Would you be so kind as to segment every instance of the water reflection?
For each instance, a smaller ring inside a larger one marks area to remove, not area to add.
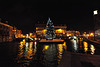
[[[87,42],[83,42],[84,47],[84,51],[87,52],[88,50],[88,43]]]
[[[37,42],[24,42],[26,43],[20,42],[19,49],[18,50],[18,54],[16,59],[17,63],[17,67],[33,67],[31,66],[38,67],[42,67],[40,66],[47,67],[57,67],[57,66],[62,58],[62,55],[65,50],[67,50],[66,42],[65,42],[62,44],[41,44]]]
[[[62,57],[63,51],[63,45],[62,44],[58,44],[57,46],[58,52],[58,57],[57,55],[58,59],[58,61],[57,59],[58,63],[59,63]]]
[[[76,40],[74,40],[74,48],[77,52],[78,49],[78,46]]]
[[[95,49],[94,45],[91,44],[85,41],[81,38],[78,39],[80,40],[76,39],[77,40],[73,39],[70,41],[70,45],[68,45],[68,49],[71,49],[68,51],[74,52],[81,53],[94,54],[95,53]]]
[[[95,48],[92,44],[91,46],[90,44],[91,54],[94,54],[95,52]]]
[[[34,47],[33,52],[34,50],[34,56],[36,52],[37,50],[37,46],[36,48],[37,42],[34,42]]]
[[[58,44],[57,46],[58,52],[57,54],[58,60],[57,59],[58,63],[59,65],[61,58],[62,60],[62,55],[65,50],[67,50],[66,42],[62,43],[64,44]]]
[[[65,41],[63,44],[62,44],[65,51],[67,50],[67,46]]]
[[[24,40],[21,42],[20,43],[18,53],[17,59],[17,63],[18,65],[23,67],[24,66],[30,66],[31,63],[33,65],[31,66],[40,65],[36,67],[38,67],[42,65],[44,67],[57,67],[57,66],[60,62],[61,58],[62,60],[62,56],[64,52],[64,51],[69,49],[69,51],[76,52],[80,52],[78,51],[82,50],[81,52],[82,54],[82,51],[86,53],[94,54],[95,52],[95,47],[92,45],[82,40],[75,39],[77,40],[72,39],[71,41],[66,43],[65,41],[63,44],[38,44],[38,42],[25,42]],[[67,43],[67,47],[66,45]]]
[[[25,46],[25,51],[24,55],[26,59],[32,59],[33,57],[32,58],[33,54],[32,51],[33,53],[33,47],[32,49],[33,42],[28,43],[28,42],[25,44],[26,48]]]
[[[77,52],[78,50],[78,42],[77,44],[78,41],[73,39],[71,40],[72,42],[72,49],[73,47],[72,51]]]
[[[84,47],[84,51],[86,52],[90,52],[90,54],[94,54],[95,53],[95,49],[94,45],[88,43],[84,41],[83,43]]]
[[[79,40],[73,40],[69,41],[69,40],[65,42],[62,44],[40,44],[37,42],[25,42],[25,40],[21,41],[23,42],[17,43],[19,42],[13,43],[9,43],[5,44],[5,43],[2,45],[0,45],[1,49],[1,65],[2,63],[2,62],[7,64],[8,65],[12,65],[8,67],[57,67],[57,66],[59,63],[65,50],[73,52],[79,52],[80,50],[80,53],[97,54],[97,55],[99,54],[100,56],[100,51],[99,47],[95,45],[95,48],[94,45],[84,41],[81,39]],[[14,59],[14,64],[13,62]],[[6,65],[5,67],[7,67]]]
[[[43,55],[40,55],[44,57],[42,57],[43,59],[41,61],[44,66],[45,67],[57,67],[57,66],[62,58],[62,55],[65,49],[66,50],[67,49],[66,42],[62,43],[64,44],[42,44],[43,47],[42,52],[41,54]],[[41,46],[42,45],[38,46],[41,47]],[[39,54],[40,54],[40,53],[39,52]],[[44,54],[42,54],[42,53],[43,53]]]
[[[20,42],[18,53],[17,58],[16,58],[18,66],[22,67],[26,66],[30,66],[29,65],[33,58],[33,54],[34,56],[36,52],[36,43],[34,47],[33,44],[34,46],[33,42],[25,42],[24,40]],[[33,48],[34,48],[34,49],[33,50]]]
[[[47,67],[55,67],[56,66],[54,62],[56,62],[56,55],[57,51],[56,46],[55,44],[47,44],[49,45],[44,45],[43,49],[44,57],[43,62],[44,60],[44,66]]]

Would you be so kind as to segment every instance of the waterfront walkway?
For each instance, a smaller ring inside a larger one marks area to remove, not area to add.
[[[63,56],[59,65],[57,66],[60,67],[100,67],[100,55],[95,55],[85,54],[75,53],[71,53],[66,51]]]

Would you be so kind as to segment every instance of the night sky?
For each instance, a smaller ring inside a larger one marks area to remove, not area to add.
[[[2,0],[0,3],[0,18],[2,18],[2,20],[7,20],[10,25],[15,26],[19,29],[25,34],[26,33],[32,32],[34,31],[34,27],[35,23],[44,23],[42,22],[46,23],[48,19],[48,17],[50,17],[54,24],[66,24],[68,28],[66,29],[69,30],[74,30],[85,31],[92,30],[93,28],[94,23],[93,22],[93,10],[98,9],[100,9],[100,7],[99,2],[91,1],[92,2],[79,1],[81,2],[77,1],[64,2],[62,1],[40,1],[42,2],[38,1],[39,2],[35,1],[28,1],[30,0],[24,1],[6,1]]]

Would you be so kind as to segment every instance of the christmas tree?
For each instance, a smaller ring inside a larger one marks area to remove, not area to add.
[[[46,34],[46,39],[49,40],[53,40],[55,37],[56,36],[53,23],[50,19],[50,17],[47,22],[46,29],[47,29]]]

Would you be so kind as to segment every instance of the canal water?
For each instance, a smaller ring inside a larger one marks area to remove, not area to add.
[[[20,42],[3,43],[0,43],[0,67],[57,67],[57,66],[60,62],[60,61],[62,58],[64,52],[67,51],[75,53],[81,53],[95,55],[93,54],[100,55],[100,54],[99,50],[100,51],[99,47],[93,44],[87,43],[89,42],[83,41],[83,39],[81,38],[76,40],[73,39],[69,41],[69,40],[66,41],[62,44],[40,44],[37,42],[25,42],[25,40],[24,40]]]

